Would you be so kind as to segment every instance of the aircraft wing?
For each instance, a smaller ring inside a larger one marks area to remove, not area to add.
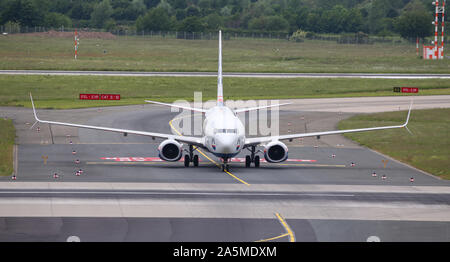
[[[318,137],[328,135],[332,135],[348,133],[361,132],[380,130],[399,128],[407,127],[409,121],[412,105],[412,101],[411,103],[405,124],[400,125],[390,126],[374,127],[370,128],[350,129],[345,130],[327,131],[318,132],[304,133],[293,134],[285,135],[274,136],[260,137],[248,138],[246,139],[244,147],[250,146],[254,146],[263,143],[267,143],[273,141],[282,140],[286,140],[298,138],[309,137]]]
[[[154,138],[171,139],[181,142],[200,147],[204,147],[203,143],[203,139],[200,137],[178,136],[178,135],[158,133],[134,130],[113,128],[107,127],[101,127],[97,126],[85,125],[70,123],[52,121],[42,120],[38,118],[32,97],[30,92],[30,97],[33,109],[34,116],[37,122],[50,124],[57,125],[73,127],[90,129],[104,131],[123,133],[124,135],[131,134],[147,136]]]

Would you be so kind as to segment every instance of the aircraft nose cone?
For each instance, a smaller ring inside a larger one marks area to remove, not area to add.
[[[235,136],[231,135],[220,135],[216,137],[216,138],[218,149],[219,150],[223,153],[234,153],[236,148],[236,140]]]

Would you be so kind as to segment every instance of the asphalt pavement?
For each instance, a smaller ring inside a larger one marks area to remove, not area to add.
[[[1,108],[1,117],[12,117],[18,131],[17,168],[17,179],[13,181],[10,177],[0,177],[0,241],[192,241],[449,241],[450,211],[450,183],[356,144],[340,136],[331,136],[326,138],[297,140],[289,143],[289,157],[292,161],[276,164],[262,163],[260,168],[246,168],[238,159],[231,163],[231,173],[222,173],[216,164],[218,160],[206,152],[200,155],[200,166],[185,168],[182,162],[169,163],[149,160],[157,158],[156,148],[161,141],[142,137],[42,125],[39,132],[29,127],[34,123],[31,110],[22,108]],[[332,130],[338,121],[359,112],[407,110],[410,98],[392,98],[388,97],[323,100],[298,100],[279,113],[279,133]],[[46,119],[159,132],[172,132],[169,122],[178,115],[163,107],[151,105],[65,110],[38,110],[40,118]],[[423,108],[447,106],[450,102],[447,97],[415,97],[415,104]],[[181,126],[173,120],[174,127]],[[81,169],[83,174],[75,175]]]

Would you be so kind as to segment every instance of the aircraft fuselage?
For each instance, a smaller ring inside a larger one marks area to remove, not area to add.
[[[218,157],[225,159],[227,159],[235,156],[243,149],[245,141],[245,128],[241,121],[231,109],[225,106],[215,106],[207,111],[205,114],[205,120],[203,124],[203,129],[206,148],[213,154]]]

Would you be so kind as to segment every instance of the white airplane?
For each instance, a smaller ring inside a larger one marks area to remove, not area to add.
[[[184,163],[185,167],[189,167],[191,161],[194,166],[198,166],[199,160],[198,155],[193,153],[199,148],[204,149],[222,160],[221,171],[228,171],[229,167],[228,163],[230,159],[238,154],[244,149],[248,149],[250,153],[245,159],[245,166],[249,168],[252,162],[256,168],[260,166],[260,158],[257,154],[256,148],[259,144],[264,146],[264,157],[267,162],[274,163],[284,162],[288,156],[288,148],[281,140],[289,140],[306,137],[318,137],[328,135],[389,129],[406,127],[409,121],[412,105],[411,103],[405,124],[400,125],[331,131],[292,134],[286,135],[270,136],[246,138],[245,133],[245,127],[236,114],[249,111],[284,105],[289,103],[258,107],[238,109],[234,110],[224,105],[223,98],[222,71],[222,48],[221,31],[219,31],[219,53],[218,72],[217,105],[209,109],[195,108],[181,106],[146,100],[146,102],[189,110],[204,113],[205,117],[203,124],[203,137],[185,136],[124,129],[94,126],[43,120],[38,118],[32,97],[30,92],[30,97],[36,122],[73,127],[122,133],[125,135],[132,134],[165,139],[158,147],[159,156],[162,160],[174,162],[180,160],[183,155],[182,142],[190,146],[184,158]]]

